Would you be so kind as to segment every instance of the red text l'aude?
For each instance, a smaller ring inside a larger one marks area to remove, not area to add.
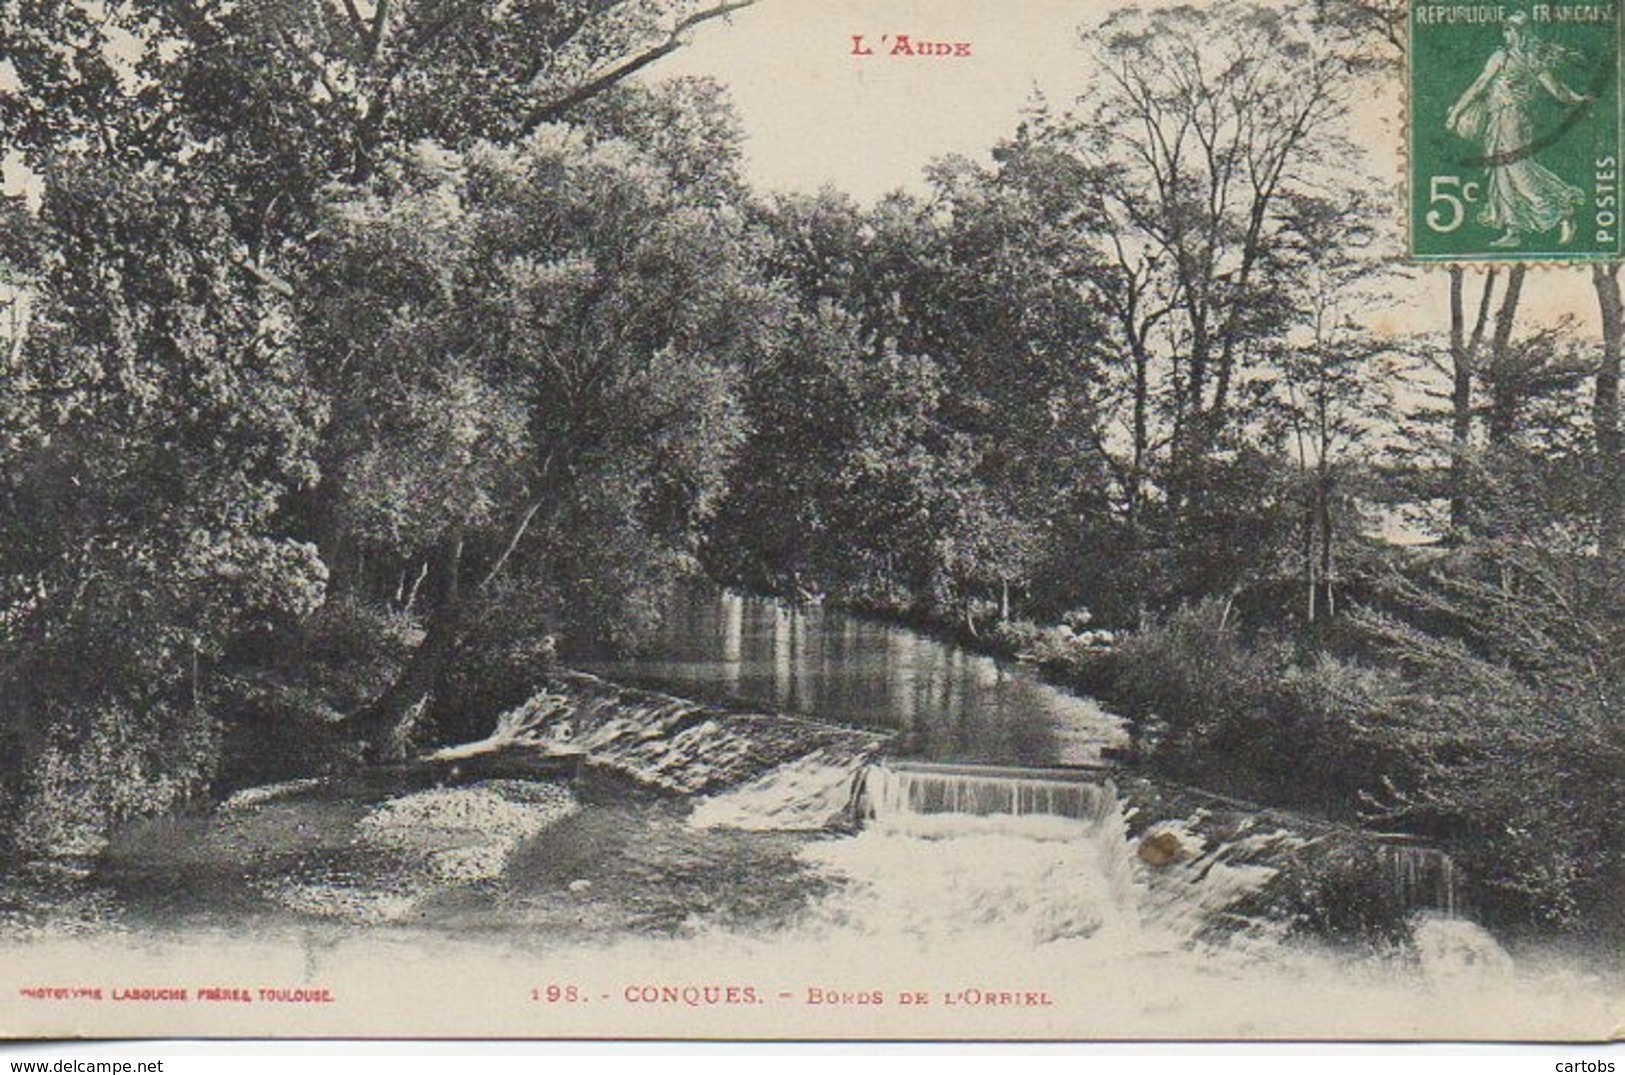
[[[972,56],[972,43],[923,40],[908,34],[881,34],[877,44],[872,45],[864,34],[852,34],[851,38],[852,46],[850,55],[861,57],[879,56],[894,57],[920,57],[963,58]]]

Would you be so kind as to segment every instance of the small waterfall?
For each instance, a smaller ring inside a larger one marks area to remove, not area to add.
[[[571,700],[563,694],[544,691],[531,698],[524,704],[500,714],[495,728],[486,738],[443,748],[428,755],[434,761],[457,761],[510,748],[526,748],[553,751],[570,748],[574,729],[569,719]]]
[[[1061,941],[1109,943],[1105,938],[1136,935],[1140,928],[1135,862],[1117,790],[1104,770],[1041,769],[889,760],[864,767],[852,786],[852,813],[860,829],[847,839],[816,842],[801,850],[802,859],[862,881],[837,902],[833,922],[876,938],[899,934],[931,944],[973,933],[994,952]]]
[[[1096,821],[1117,809],[1117,792],[1102,770],[1026,769],[992,766],[897,762],[866,769],[856,794],[855,812],[859,820],[889,820],[908,815],[949,814],[980,816],[1009,815],[1019,817],[1044,816]],[[1094,774],[1099,782],[1087,779]]]
[[[1237,807],[1198,808],[1188,817],[1158,821],[1131,840],[1125,831],[1096,848],[1101,862],[1119,889],[1126,878],[1135,878],[1140,908],[1172,936],[1251,944],[1278,939],[1296,921],[1318,922],[1335,930],[1355,921],[1373,929],[1420,915],[1459,922],[1470,913],[1466,879],[1446,852],[1404,837],[1375,837],[1350,828],[1313,837]],[[1049,769],[891,761],[863,769],[854,788],[853,818],[862,827],[931,838],[992,830],[1033,839],[1102,839],[1104,819],[1134,815],[1105,769]]]
[[[1467,893],[1466,880],[1452,858],[1440,849],[1422,844],[1384,837],[1379,854],[1379,859],[1386,878],[1394,905],[1404,913],[1427,911],[1450,918],[1460,918],[1468,915],[1471,909]]]

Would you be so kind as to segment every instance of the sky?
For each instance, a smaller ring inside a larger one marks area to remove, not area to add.
[[[867,202],[895,188],[922,190],[922,170],[931,160],[953,152],[984,160],[996,141],[1011,134],[1038,90],[1058,109],[1066,108],[1088,84],[1087,58],[1079,43],[1079,30],[1099,23],[1118,5],[1108,0],[759,0],[724,23],[705,24],[694,32],[691,44],[650,68],[650,76],[711,75],[728,85],[747,134],[745,174],[760,191],[813,191],[830,184]],[[1396,73],[1392,85],[1379,85],[1355,104],[1351,121],[1368,156],[1360,170],[1401,190],[1404,87]],[[1521,321],[1548,323],[1568,314],[1577,317],[1587,333],[1597,331],[1596,305],[1586,270],[1533,267],[1525,287]],[[1418,268],[1393,286],[1393,303],[1371,314],[1372,328],[1397,334],[1442,330],[1447,283],[1442,267]],[[970,44],[969,57],[888,55],[897,34],[918,41]],[[854,56],[853,34],[861,34],[874,55]]]
[[[867,201],[900,186],[918,188],[923,166],[934,158],[953,151],[983,157],[997,140],[1012,133],[1036,87],[1059,103],[1072,100],[1083,87],[1086,74],[1077,28],[1102,18],[1110,6],[1091,0],[760,0],[756,5],[734,14],[730,25],[710,24],[696,31],[691,45],[661,62],[657,74],[713,74],[729,85],[749,134],[747,172],[760,188],[771,190],[815,189],[828,183]],[[915,44],[969,45],[969,56],[891,55],[900,35]],[[855,55],[853,35],[862,35],[871,55]]]
[[[956,152],[984,161],[995,142],[1010,135],[1039,90],[1058,110],[1067,107],[1088,84],[1088,65],[1078,31],[1101,22],[1117,5],[1110,0],[759,0],[752,6],[696,29],[689,44],[648,69],[651,78],[696,74],[713,75],[728,86],[747,134],[745,172],[758,191],[814,191],[829,184],[867,203],[896,188],[921,191],[923,170],[933,159]],[[1361,169],[1375,181],[1402,187],[1403,88],[1396,73],[1393,85],[1378,85],[1355,106],[1356,139],[1368,152]],[[1576,316],[1589,333],[1597,330],[1596,303],[1585,270],[1543,268],[1531,271],[1522,320],[1548,323],[1566,314]],[[1419,269],[1393,286],[1393,302],[1372,314],[1372,327],[1398,334],[1442,329],[1443,269]],[[892,55],[902,34],[916,52],[922,42],[970,55]],[[0,187],[14,192],[28,184],[16,160],[5,162]],[[9,66],[0,60],[0,92],[12,82]],[[861,35],[870,55],[857,55],[853,35]]]

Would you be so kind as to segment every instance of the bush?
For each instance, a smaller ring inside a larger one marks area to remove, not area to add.
[[[342,721],[386,689],[421,636],[411,617],[380,605],[344,596],[329,601],[283,639],[270,667],[256,667],[260,660],[235,654],[254,671],[224,677],[217,687],[217,705],[223,716],[223,757],[216,791],[224,795],[245,787],[299,777],[345,772],[360,764],[359,748]]]
[[[13,803],[17,820],[10,839],[19,857],[91,857],[104,849],[109,829],[124,821],[166,813],[206,798],[218,751],[218,726],[208,711],[158,702],[138,708],[109,702],[61,717],[41,751],[22,774]]]
[[[1362,821],[1371,826],[1423,835],[1443,844],[1473,880],[1481,912],[1500,925],[1539,922],[1564,928],[1625,929],[1616,897],[1625,881],[1625,736],[1625,620],[1606,582],[1569,563],[1525,553],[1476,575],[1457,566],[1448,577],[1394,582],[1384,596],[1389,612],[1354,610],[1335,635],[1347,655],[1237,628],[1225,606],[1213,601],[1184,610],[1118,645],[1106,698],[1129,717],[1140,754],[1155,768],[1198,785]]]
[[[1115,632],[1099,629],[1075,630],[1066,624],[1045,627],[1026,620],[1011,620],[997,624],[989,639],[991,647],[1000,655],[1036,664],[1053,680],[1089,692],[1100,692],[1107,682],[1117,636]]]
[[[1617,894],[1625,875],[1625,825],[1617,806],[1625,797],[1625,682],[1620,666],[1621,626],[1617,611],[1581,572],[1551,572],[1551,564],[1522,557],[1492,586],[1459,577],[1397,587],[1422,618],[1448,625],[1448,635],[1393,616],[1364,613],[1359,617],[1373,647],[1403,671],[1407,689],[1392,696],[1388,734],[1413,762],[1413,775],[1372,797],[1371,814],[1385,823],[1456,837],[1465,867],[1480,878],[1488,912],[1506,922],[1542,921],[1571,928],[1617,916]]]
[[[1250,734],[1274,706],[1270,697],[1283,668],[1277,653],[1247,647],[1229,620],[1227,604],[1212,601],[1175,612],[1164,624],[1133,634],[1118,647],[1113,661],[1110,700],[1127,715],[1137,746],[1157,767],[1226,787],[1237,784],[1235,766],[1245,763],[1246,755],[1268,747]]]
[[[1165,623],[1125,638],[1112,656],[1107,698],[1128,716],[1138,750],[1153,766],[1199,784],[1354,818],[1366,792],[1399,775],[1404,759],[1384,745],[1377,718],[1397,681],[1392,674],[1298,647],[1266,632],[1249,637],[1233,623],[1227,603],[1211,601],[1174,613]]]
[[[474,619],[442,677],[420,733],[423,742],[439,744],[465,742],[485,737],[494,729],[499,715],[532,697],[547,673],[553,669],[557,657],[556,617],[549,612],[558,605],[547,588],[540,582],[518,578],[503,582],[498,593]]]

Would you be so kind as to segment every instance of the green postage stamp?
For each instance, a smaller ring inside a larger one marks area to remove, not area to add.
[[[1413,2],[1410,13],[1409,112],[1411,255],[1422,261],[1566,261],[1614,259],[1622,256],[1621,197],[1620,11],[1617,3],[1467,3]]]

